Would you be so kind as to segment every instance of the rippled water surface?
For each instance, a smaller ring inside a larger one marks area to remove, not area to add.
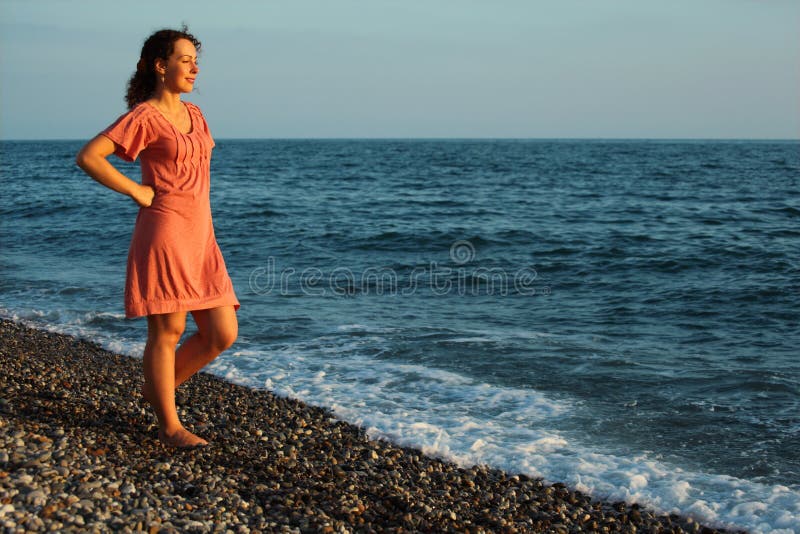
[[[635,501],[757,531],[800,530],[800,327],[800,146],[795,142],[421,140],[217,141],[212,161],[212,206],[216,233],[241,303],[239,341],[211,369],[231,379],[324,405],[380,435],[467,463],[482,462],[563,481],[596,494]],[[95,183],[73,165],[79,142],[2,142],[0,311],[6,316],[89,337],[123,353],[140,354],[145,334],[145,320],[124,320],[122,300],[127,248],[138,207],[130,200]],[[114,160],[129,176],[138,177],[138,167]]]

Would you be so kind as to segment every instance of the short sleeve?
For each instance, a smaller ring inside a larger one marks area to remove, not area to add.
[[[130,162],[134,161],[140,152],[146,148],[150,141],[149,129],[144,114],[140,113],[136,108],[122,115],[113,123],[100,133],[112,140],[115,144],[115,150],[114,154],[124,160]]]

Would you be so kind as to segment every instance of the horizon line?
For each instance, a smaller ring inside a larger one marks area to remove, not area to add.
[[[412,141],[420,140],[489,141],[495,140],[524,141],[754,141],[777,142],[800,142],[800,136],[796,138],[764,137],[625,137],[469,137],[421,136],[419,137],[214,137],[215,141],[260,141],[264,140],[281,141]],[[0,138],[0,142],[49,141],[87,141],[92,138],[31,138]]]

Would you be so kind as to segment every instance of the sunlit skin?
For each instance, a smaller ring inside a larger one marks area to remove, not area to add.
[[[196,77],[199,72],[196,49],[192,43],[185,39],[179,39],[174,44],[174,49],[172,54],[166,62],[161,59],[156,60],[155,69],[159,82],[156,92],[147,102],[161,111],[181,133],[190,133],[192,126],[188,110],[182,103],[180,98],[182,93],[188,93],[192,91]],[[159,81],[163,76],[164,82]]]
[[[153,407],[159,422],[159,439],[166,445],[172,447],[187,447],[205,445],[207,441],[184,428],[178,416],[175,401],[175,389],[232,345],[238,334],[238,322],[233,305],[209,309],[190,311],[199,330],[175,349],[185,328],[187,311],[148,315],[148,337],[143,357],[144,384],[141,391],[142,397]],[[191,92],[199,70],[196,49],[190,40],[180,39],[174,42],[173,52],[169,58],[156,60],[154,65],[157,81],[156,91],[146,102],[157,109],[182,133],[190,133],[193,127],[188,110],[181,100],[181,94]],[[145,208],[151,206],[155,193],[152,187],[140,184],[119,172],[106,158],[114,152],[114,143],[103,135],[98,135],[83,147],[75,161],[89,176],[113,190],[129,196],[140,206]]]

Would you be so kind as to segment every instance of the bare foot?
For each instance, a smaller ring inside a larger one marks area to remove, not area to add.
[[[190,448],[207,445],[208,442],[182,427],[176,431],[171,433],[167,433],[162,430],[159,430],[159,439],[166,447],[186,448]]]

